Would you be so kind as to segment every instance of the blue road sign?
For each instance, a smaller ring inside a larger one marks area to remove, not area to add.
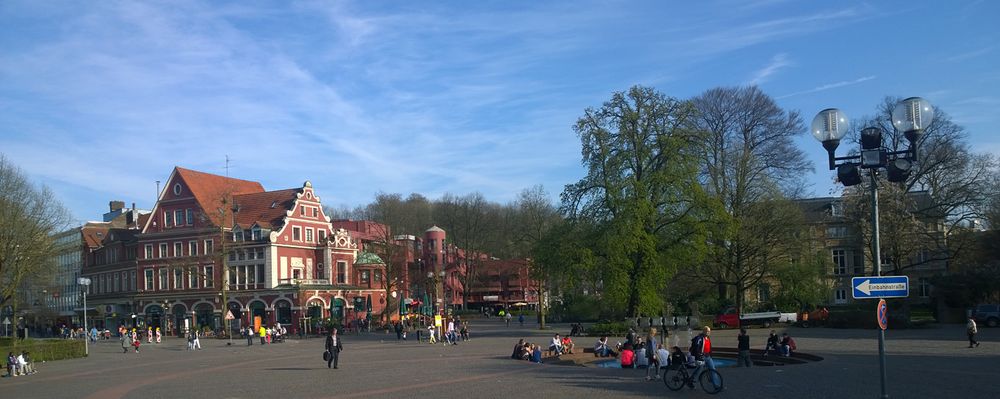
[[[870,276],[868,277],[852,277],[853,299],[868,299],[883,298],[908,297],[908,276],[884,276],[880,277]]]

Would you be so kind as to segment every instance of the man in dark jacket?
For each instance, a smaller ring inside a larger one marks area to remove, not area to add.
[[[738,350],[737,367],[751,367],[752,363],[750,359],[750,339],[745,328],[741,328],[738,337]]]
[[[766,358],[772,349],[780,354],[778,344],[779,346],[779,337],[776,335],[775,330],[771,330],[764,349],[763,357]]]
[[[328,358],[328,367],[329,369],[332,363],[332,368],[337,369],[338,367],[339,354],[343,349],[341,337],[338,336],[336,328],[332,328],[326,339],[325,348],[330,354]]]

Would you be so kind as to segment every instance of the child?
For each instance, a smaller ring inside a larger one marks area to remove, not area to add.
[[[532,353],[531,362],[541,364],[542,362],[541,357],[542,359],[542,352],[540,348],[540,346],[532,344]]]
[[[139,339],[134,339],[132,342],[132,344],[134,348],[135,353],[139,353],[139,346],[140,348],[141,340]]]

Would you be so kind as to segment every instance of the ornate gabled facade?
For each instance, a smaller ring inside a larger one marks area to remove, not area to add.
[[[310,182],[298,188],[266,192],[260,183],[178,168],[174,169],[137,241],[138,250],[136,288],[131,300],[139,327],[159,327],[173,335],[193,326],[215,330],[222,328],[227,312],[233,315],[232,329],[254,325],[288,324],[291,330],[300,329],[313,330],[322,319],[332,317],[345,322],[382,311],[378,302],[359,310],[353,306],[358,297],[367,305],[379,290],[354,283],[353,270],[359,249],[348,231],[333,228]]]

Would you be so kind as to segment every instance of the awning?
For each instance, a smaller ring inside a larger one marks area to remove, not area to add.
[[[511,306],[528,306],[529,304],[525,302],[518,302],[516,303],[515,303]]]

